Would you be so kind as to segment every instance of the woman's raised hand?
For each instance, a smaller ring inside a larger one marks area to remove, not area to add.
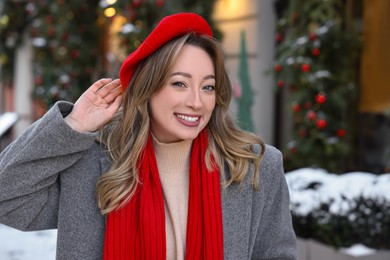
[[[74,107],[70,114],[65,117],[65,122],[75,130],[81,132],[94,132],[111,120],[120,107],[122,100],[122,90],[119,78],[115,80],[109,79],[100,79],[87,89],[79,98],[74,105]]]

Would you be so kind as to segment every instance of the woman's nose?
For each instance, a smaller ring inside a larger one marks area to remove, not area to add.
[[[186,104],[188,106],[195,110],[197,110],[201,109],[203,105],[200,90],[198,89],[196,89],[188,93]]]

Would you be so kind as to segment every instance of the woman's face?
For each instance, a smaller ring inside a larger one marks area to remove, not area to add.
[[[185,45],[181,51],[169,74],[167,81],[159,92],[150,98],[151,118],[151,130],[154,136],[161,142],[167,143],[185,140],[192,140],[196,138],[201,130],[206,126],[210,119],[216,103],[214,65],[209,55],[202,49],[198,47],[189,45]]]

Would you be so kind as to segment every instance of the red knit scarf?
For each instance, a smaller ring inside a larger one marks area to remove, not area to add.
[[[107,218],[104,248],[104,260],[119,260],[123,259],[152,260],[166,260],[166,242],[164,205],[163,194],[159,176],[157,164],[152,143],[152,139],[150,135],[140,161],[139,172],[141,183],[137,188],[136,193],[125,206],[108,214]],[[207,133],[204,129],[193,142],[190,161],[190,177],[186,243],[186,259],[195,259],[214,260],[223,259],[223,235],[222,214],[219,171],[216,167],[211,172],[207,171],[205,163],[205,154],[208,144]]]

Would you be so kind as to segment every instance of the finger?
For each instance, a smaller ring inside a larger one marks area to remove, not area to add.
[[[96,92],[101,88],[111,82],[112,82],[112,79],[110,78],[105,78],[101,79],[92,84],[90,88],[89,89],[94,92]]]
[[[116,98],[118,96],[122,94],[122,89],[120,84],[119,86],[114,89],[104,97],[104,101],[109,104],[113,102]]]
[[[103,98],[110,93],[115,89],[119,87],[120,85],[120,80],[118,79],[116,79],[103,86],[96,91],[96,94],[99,94],[99,96],[103,97]]]
[[[113,116],[116,113],[121,105],[123,97],[123,95],[118,95],[120,96],[117,96],[113,102],[112,102],[108,108],[108,110]]]

